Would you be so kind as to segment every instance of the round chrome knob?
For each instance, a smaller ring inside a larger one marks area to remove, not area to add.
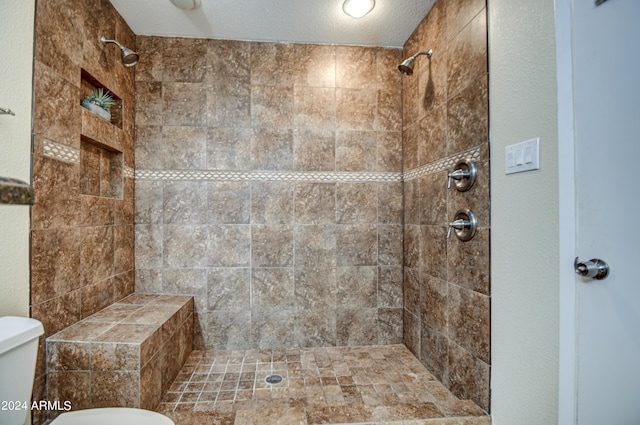
[[[609,268],[608,264],[604,261],[599,259],[592,259],[588,261],[581,262],[577,256],[574,262],[574,269],[577,274],[583,277],[588,277],[592,278],[596,280],[601,280],[607,277],[609,273]]]

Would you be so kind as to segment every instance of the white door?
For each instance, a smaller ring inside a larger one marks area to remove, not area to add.
[[[609,0],[596,7],[594,0],[572,0],[573,25],[572,38],[573,57],[576,207],[576,253],[582,261],[598,257],[610,265],[610,274],[605,280],[594,280],[576,277],[577,315],[577,423],[581,425],[640,425],[640,180],[640,45],[640,0]]]

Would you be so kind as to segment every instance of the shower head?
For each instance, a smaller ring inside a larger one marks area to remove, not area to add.
[[[100,39],[101,42],[106,43],[112,43],[117,45],[121,49],[122,55],[122,60],[123,64],[127,67],[131,67],[137,64],[139,57],[138,53],[137,53],[132,50],[125,47],[115,40],[110,40],[103,36]]]
[[[398,70],[405,75],[412,75],[413,73],[414,62],[417,57],[421,55],[427,55],[430,59],[432,55],[432,50],[430,49],[427,51],[422,51],[415,54],[405,60],[398,66]]]

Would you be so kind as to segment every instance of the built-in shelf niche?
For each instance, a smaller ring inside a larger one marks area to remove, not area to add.
[[[112,119],[108,122],[82,107],[82,122],[80,160],[80,190],[83,195],[117,199],[123,199],[123,176],[124,166],[122,149],[123,129],[122,99],[108,87],[95,78],[87,70],[81,69],[81,77],[82,99],[86,96],[92,94],[94,89],[99,88],[110,92],[116,102],[110,109]]]
[[[121,129],[123,128],[123,113],[122,111],[123,107],[121,98],[108,87],[107,87],[94,77],[90,73],[84,69],[81,69],[81,86],[82,96],[81,100],[87,96],[92,95],[94,89],[102,88],[105,92],[108,91],[114,99],[115,103],[110,109],[111,117],[110,123]]]
[[[81,139],[80,162],[80,189],[82,194],[86,195],[117,199],[123,199],[123,154],[107,146],[90,139],[83,137]]]

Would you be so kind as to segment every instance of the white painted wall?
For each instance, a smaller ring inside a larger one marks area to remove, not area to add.
[[[491,190],[492,233],[491,238],[492,276],[492,416],[494,425],[552,425],[558,422],[559,268],[558,149],[554,0],[488,0],[489,32]],[[506,176],[504,172],[505,146],[540,136],[540,170]]]
[[[31,182],[31,155],[33,43],[35,7],[35,1],[15,0],[1,0],[0,5],[0,107],[11,108],[17,116],[0,115],[0,176],[20,179],[27,182]],[[0,205],[0,316],[7,315],[29,316],[29,240],[30,210],[28,206],[8,205]]]

